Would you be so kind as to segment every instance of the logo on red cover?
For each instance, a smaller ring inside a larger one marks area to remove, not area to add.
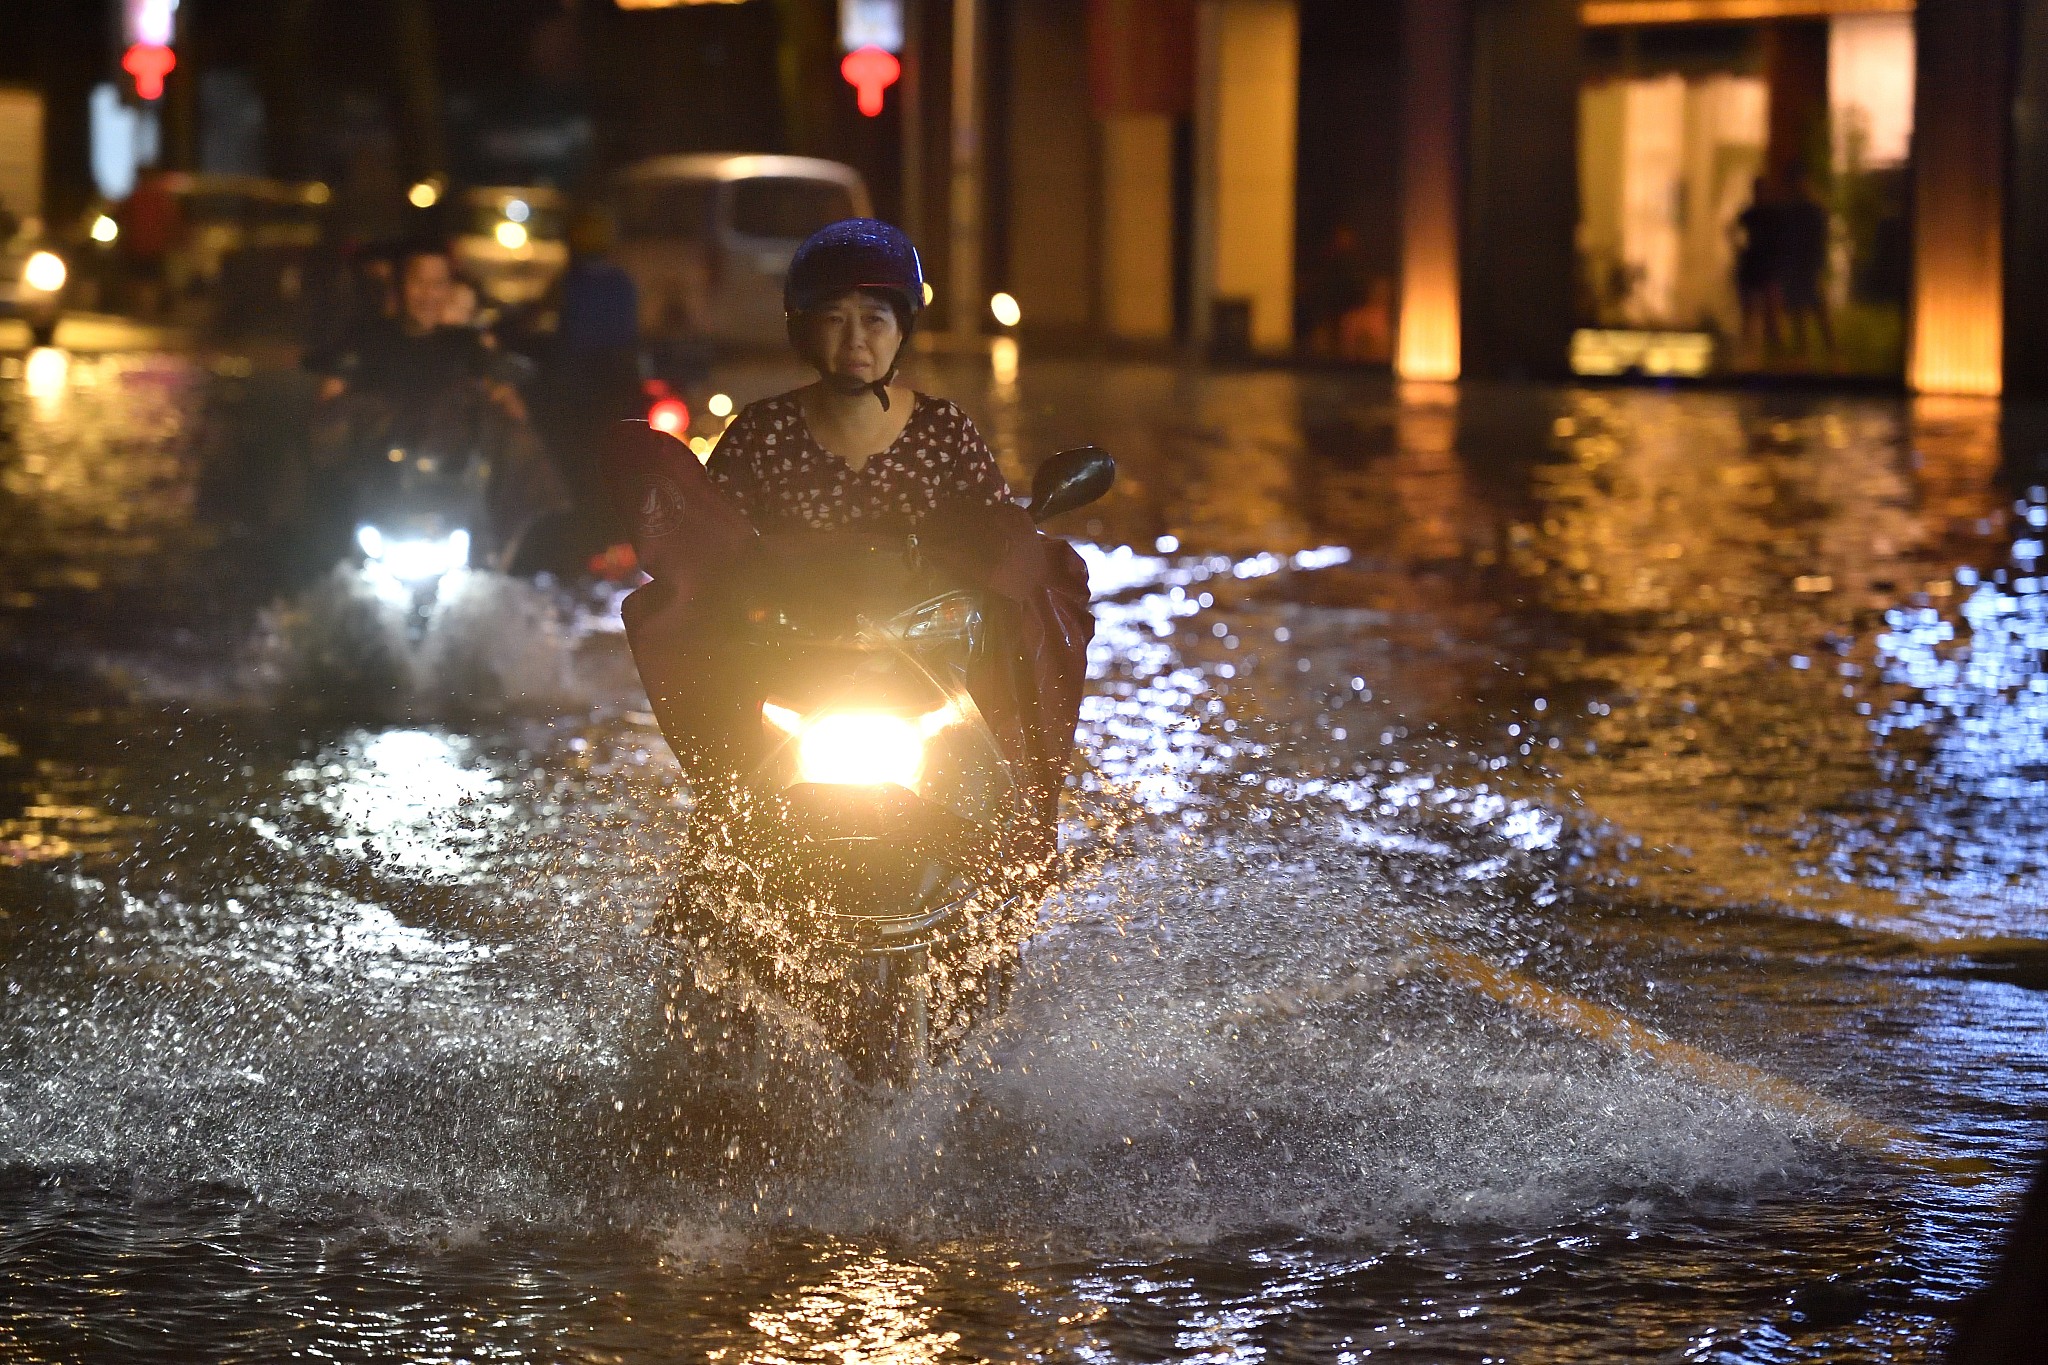
[[[672,533],[679,529],[685,506],[685,500],[681,489],[675,481],[665,476],[656,476],[648,486],[640,504],[638,523],[639,535],[643,538],[658,538]]]

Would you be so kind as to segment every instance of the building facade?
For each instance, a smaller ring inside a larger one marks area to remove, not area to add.
[[[1313,355],[1388,364],[1414,379],[1611,372],[1800,371],[1898,377],[1918,392],[2048,394],[2048,0],[973,0],[908,0],[915,15],[899,209],[932,250],[945,324],[964,336],[986,330],[981,300],[999,289],[1019,301],[1026,335],[1231,356]]]

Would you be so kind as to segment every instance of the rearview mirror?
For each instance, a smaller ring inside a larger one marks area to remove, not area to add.
[[[1106,494],[1114,483],[1116,470],[1114,458],[1106,451],[1093,445],[1059,451],[1039,466],[1033,481],[1030,514],[1034,523],[1042,523],[1057,515],[1092,503]]]

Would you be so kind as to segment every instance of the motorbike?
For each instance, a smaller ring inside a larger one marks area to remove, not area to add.
[[[415,636],[423,632],[448,578],[472,567],[515,572],[528,533],[567,503],[558,480],[525,423],[506,415],[478,388],[447,392],[420,411],[404,412],[376,396],[349,396],[332,440],[338,448],[336,501],[352,522],[352,552],[362,573],[409,607],[408,626]]]
[[[680,881],[663,915],[690,986],[817,1032],[860,1082],[902,1085],[955,1050],[980,1020],[1000,1009],[1035,921],[1037,900],[1057,874],[1057,835],[1049,804],[970,690],[1004,649],[990,601],[939,569],[914,537],[865,537],[807,533],[771,547],[761,579],[742,598],[736,647],[760,708],[747,760],[729,791],[700,794],[695,823],[713,830],[705,863]],[[1054,455],[1038,472],[1029,509],[1034,523],[1087,504],[1109,491],[1116,468],[1108,453],[1089,447]]]

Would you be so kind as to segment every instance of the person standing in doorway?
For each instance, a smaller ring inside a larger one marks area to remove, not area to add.
[[[1751,202],[1735,219],[1730,230],[1735,239],[1735,283],[1740,307],[1742,328],[1741,345],[1746,354],[1764,362],[1780,348],[1780,325],[1777,286],[1781,206],[1772,200],[1767,180],[1761,176],[1754,179]]]
[[[1779,209],[1778,290],[1795,356],[1803,360],[1809,352],[1809,322],[1821,340],[1827,362],[1832,366],[1836,348],[1821,288],[1828,256],[1831,221],[1827,208],[1814,197],[1805,170],[1795,167],[1790,174],[1786,197]]]

